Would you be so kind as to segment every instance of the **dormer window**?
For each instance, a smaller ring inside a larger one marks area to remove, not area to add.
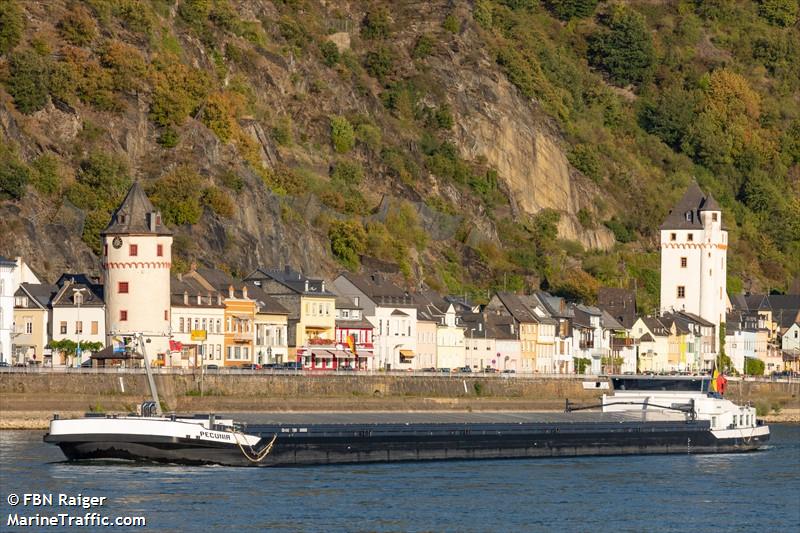
[[[75,292],[73,296],[73,300],[74,304],[79,305],[83,304],[83,297],[81,293],[79,292]]]
[[[718,213],[714,212],[713,214],[712,212],[712,220],[713,222],[717,222],[718,220]]]
[[[121,214],[119,215],[118,216],[118,222],[121,223],[125,223],[126,218],[125,215]]]
[[[688,211],[685,213],[685,217],[686,221],[691,222],[693,221],[693,213],[692,211]]]

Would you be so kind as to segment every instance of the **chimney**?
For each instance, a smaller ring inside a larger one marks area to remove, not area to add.
[[[483,323],[479,321],[478,324],[478,331],[481,332],[483,331]]]
[[[322,280],[321,285],[321,292],[325,292],[325,282],[326,281]]]
[[[202,305],[202,297],[198,292],[197,297],[197,305]]]
[[[233,285],[229,285],[228,292],[229,296],[228,297],[232,299],[234,298],[234,289]]]
[[[149,213],[148,214],[148,225],[151,232],[155,232],[156,228],[156,212],[151,212]]]
[[[222,305],[222,298],[220,293],[217,293],[217,305]]]
[[[242,290],[242,294],[244,299],[247,299],[248,297],[247,290],[247,286],[245,285],[243,285]]]
[[[291,274],[291,269],[289,265],[285,265],[284,270],[285,274],[287,275]]]
[[[178,281],[182,281],[182,273],[178,272],[180,273],[177,273],[177,277]]]
[[[305,285],[304,289],[306,293],[307,292],[309,291],[309,283],[307,278],[305,281]]]
[[[184,291],[183,295],[183,299],[184,305],[188,305],[188,291]]]

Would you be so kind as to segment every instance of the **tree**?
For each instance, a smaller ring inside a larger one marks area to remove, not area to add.
[[[25,27],[25,21],[24,14],[15,0],[6,0],[0,3],[0,55],[5,54],[12,50],[19,42]]]
[[[60,340],[53,340],[48,343],[48,348],[61,354],[64,358],[64,363],[68,366],[73,366],[72,359],[75,355],[78,347],[78,344],[69,339],[64,339]]]
[[[760,0],[759,10],[759,14],[774,25],[786,27],[792,26],[798,21],[798,11],[800,7],[797,0]]]
[[[367,237],[366,233],[360,222],[353,220],[349,220],[343,221],[337,220],[332,222],[328,232],[332,253],[344,266],[350,270],[354,270],[358,269],[360,262],[360,255],[364,253],[366,249]]]
[[[364,60],[364,66],[368,73],[380,81],[384,80],[386,76],[392,72],[394,63],[394,55],[391,49],[387,46],[380,46],[375,50],[367,53]]]
[[[744,369],[746,375],[759,376],[763,376],[765,371],[765,364],[762,360],[755,358],[745,358],[745,362]]]
[[[619,5],[613,7],[609,13],[603,17],[604,26],[592,35],[589,41],[589,60],[592,65],[606,71],[610,76],[613,82],[621,86],[641,83],[649,78],[656,60],[656,55],[653,41],[643,16],[633,9]]]
[[[562,20],[570,20],[574,18],[586,18],[593,14],[599,0],[545,0],[546,7],[558,18]]]
[[[161,211],[165,221],[178,225],[185,224],[194,224],[198,222],[202,213],[201,199],[203,190],[201,178],[194,169],[186,165],[181,165],[157,180],[150,188],[150,199]]]
[[[49,66],[45,58],[31,50],[25,50],[11,54],[8,63],[9,74],[6,81],[6,86],[10,95],[13,97],[15,105],[20,112],[27,114],[31,114],[44,108],[48,100],[49,72]]]
[[[336,152],[341,153],[347,153],[354,147],[355,141],[355,133],[352,125],[344,116],[334,116],[330,118],[331,136],[331,142]]]
[[[639,112],[639,123],[647,132],[657,136],[668,145],[674,149],[679,150],[684,139],[695,118],[695,109],[698,103],[698,95],[696,91],[687,91],[681,86],[677,84],[663,87],[654,99],[644,99]]]
[[[385,9],[379,9],[368,12],[362,21],[361,36],[366,39],[385,39],[389,36],[390,30],[390,24],[388,15]]]

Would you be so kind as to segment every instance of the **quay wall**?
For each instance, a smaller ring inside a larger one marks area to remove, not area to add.
[[[604,391],[583,389],[582,377],[564,378],[444,375],[440,376],[352,375],[207,374],[202,377],[191,374],[158,374],[155,378],[162,402],[167,409],[185,412],[216,412],[292,410],[348,411],[371,410],[562,410],[566,399],[579,404],[595,404]],[[9,412],[43,412],[128,411],[148,397],[147,379],[144,374],[40,373],[0,373],[0,417]],[[752,402],[769,410],[800,407],[800,383],[730,381],[727,396],[736,403]]]

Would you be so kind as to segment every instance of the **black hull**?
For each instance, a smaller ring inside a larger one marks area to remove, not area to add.
[[[159,438],[137,435],[105,435],[58,437],[47,435],[44,440],[58,445],[69,460],[114,459],[193,465],[214,464],[233,466],[285,466],[408,461],[561,457],[623,455],[731,453],[753,451],[767,443],[769,435],[740,439],[717,439],[709,429],[707,422],[656,422],[652,423],[595,424],[573,424],[567,427],[557,426],[539,427],[534,424],[522,424],[511,427],[499,425],[460,426],[431,428],[423,426],[385,429],[373,426],[338,428],[327,427],[307,428],[304,433],[286,432],[286,428],[262,426],[248,433],[262,436],[256,451],[263,448],[277,435],[274,445],[269,454],[258,462],[250,461],[236,444],[201,442],[196,440],[164,437]]]

